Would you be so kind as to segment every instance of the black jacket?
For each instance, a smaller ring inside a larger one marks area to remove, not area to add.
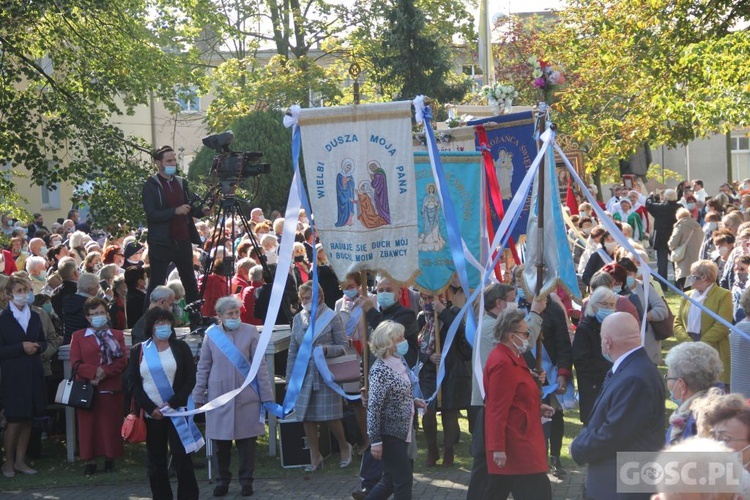
[[[76,293],[65,297],[62,302],[63,306],[64,338],[64,344],[69,344],[73,333],[79,330],[88,328],[89,324],[83,309],[85,303],[88,297]]]
[[[148,233],[147,240],[149,244],[171,244],[169,223],[172,217],[180,217],[175,212],[175,208],[168,207],[161,183],[155,174],[147,179],[142,188],[142,202],[147,219]],[[190,216],[186,215],[191,242],[200,246],[201,241],[192,217],[200,218],[204,215],[201,207],[193,207]],[[181,185],[186,204],[190,203],[191,198],[187,182],[183,177],[174,176]]]
[[[173,337],[168,341],[176,361],[176,370],[173,385],[174,396],[167,402],[171,408],[179,408],[187,405],[188,398],[192,392],[196,382],[196,367],[191,350],[188,344]],[[142,344],[136,344],[131,350],[126,376],[127,386],[135,401],[136,408],[141,408],[150,415],[158,406],[148,397],[143,388],[143,381],[140,371],[141,352]]]
[[[375,329],[383,320],[391,320],[404,326],[405,329],[404,336],[408,343],[409,349],[404,358],[411,369],[416,365],[418,359],[419,351],[418,337],[419,329],[414,311],[403,307],[398,301],[388,308],[381,311],[373,308],[366,312],[366,318],[370,328]]]
[[[654,249],[661,250],[668,249],[668,242],[671,236],[676,220],[676,213],[681,205],[675,201],[656,202],[652,197],[648,197],[645,205],[648,212],[654,217],[653,242]]]
[[[583,423],[587,422],[595,401],[601,390],[602,384],[607,373],[613,365],[604,358],[601,349],[601,325],[595,317],[584,316],[578,325],[572,346],[573,350],[573,361],[575,366],[578,385],[580,409],[580,419]]]
[[[445,358],[445,376],[442,383],[441,408],[446,409],[458,409],[469,408],[471,401],[471,389],[472,379],[470,363],[473,349],[466,339],[463,325],[459,325],[449,351]],[[419,350],[420,360],[424,363],[419,376],[421,389],[425,398],[429,397],[435,390],[437,375],[437,366]],[[450,327],[460,310],[457,306],[445,309],[437,316],[442,325],[440,332],[440,346],[444,349],[447,334]],[[424,310],[418,314],[417,321],[421,333],[426,323]]]
[[[69,281],[65,280],[59,288],[55,290],[54,294],[51,299],[52,306],[55,312],[61,320],[64,320],[63,301],[64,297],[77,293],[77,282],[73,281]]]
[[[325,303],[329,308],[334,309],[336,301],[342,297],[343,293],[339,286],[339,281],[332,267],[327,265],[318,266],[318,278],[320,287],[323,289]]]

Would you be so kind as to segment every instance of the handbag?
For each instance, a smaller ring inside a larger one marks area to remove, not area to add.
[[[658,321],[650,321],[650,323],[655,339],[659,341],[668,339],[668,338],[673,336],[674,332],[673,330],[675,318],[665,299],[663,299],[667,308],[668,314],[666,319]]]
[[[138,443],[145,442],[146,438],[147,432],[143,408],[141,408],[138,414],[135,413],[131,403],[131,411],[124,419],[121,430],[121,435],[124,441],[132,443]]]
[[[687,242],[686,242],[676,248],[669,254],[668,259],[672,262],[676,264],[682,261],[685,257],[686,252],[687,248]]]
[[[90,409],[93,403],[94,395],[94,386],[88,381],[79,381],[75,380],[77,368],[81,361],[74,365],[69,379],[63,379],[58,386],[55,398],[55,402],[64,405],[84,409]]]
[[[359,356],[356,354],[347,354],[332,358],[326,358],[327,365],[336,383],[341,384],[343,383],[359,381],[361,373],[360,368],[360,361]]]

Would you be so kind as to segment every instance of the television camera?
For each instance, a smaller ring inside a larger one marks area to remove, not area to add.
[[[204,137],[202,141],[205,146],[217,152],[213,160],[210,173],[217,178],[220,190],[223,195],[233,195],[239,182],[247,178],[270,173],[270,164],[257,162],[263,156],[263,152],[253,151],[238,152],[230,150],[229,145],[234,141],[234,133],[230,130],[222,133]]]

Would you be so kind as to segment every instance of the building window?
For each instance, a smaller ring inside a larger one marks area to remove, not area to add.
[[[190,88],[178,91],[177,98],[180,109],[182,113],[197,113],[201,111],[200,102],[200,98],[197,94],[197,87],[191,86]]]
[[[750,151],[750,139],[746,136],[737,136],[730,139],[732,139],[731,143],[732,151],[738,152],[745,151]]]
[[[58,182],[54,184],[49,186],[41,186],[41,209],[53,209],[58,210],[61,208],[60,199],[60,187]]]

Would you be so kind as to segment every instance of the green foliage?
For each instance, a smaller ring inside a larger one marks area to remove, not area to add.
[[[283,124],[283,112],[258,110],[250,112],[247,116],[236,119],[230,126],[236,136],[231,148],[236,151],[261,151],[264,155],[261,161],[271,164],[271,173],[243,181],[242,186],[249,194],[249,203],[251,207],[261,206],[267,214],[274,209],[284,210],[293,173],[291,158],[291,134]],[[213,158],[217,154],[212,150],[204,147],[196,156],[189,168],[189,178],[198,192],[198,185],[209,186],[216,183],[210,173]]]
[[[264,66],[256,66],[255,61],[231,59],[221,64],[213,73],[214,87],[214,98],[207,111],[209,130],[220,131],[226,129],[232,122],[254,110],[271,109],[285,109],[292,104],[299,103],[309,106],[311,92],[328,104],[335,104],[341,96],[340,78],[334,71],[324,68],[305,57],[287,60],[282,56],[275,56]]]
[[[153,175],[155,171],[151,162],[145,158],[131,160],[122,165],[94,178],[91,189],[87,192],[81,193],[77,198],[82,202],[88,203],[92,217],[98,227],[115,236],[122,236],[133,230],[145,225],[145,214],[143,210],[141,193],[143,184],[149,176]]]
[[[747,109],[750,102],[750,72],[746,60],[750,47],[750,34],[747,30],[729,31],[735,24],[748,18],[750,10],[747,3],[722,0],[711,2],[696,2],[685,0],[636,0],[628,2],[591,2],[587,0],[572,0],[553,30],[540,34],[537,46],[545,49],[539,56],[564,65],[567,80],[565,88],[557,96],[554,105],[556,121],[562,133],[569,134],[587,150],[587,170],[602,171],[607,178],[615,175],[618,158],[629,157],[642,142],[672,146],[685,143],[695,138],[747,126]]]
[[[351,59],[357,61],[363,68],[364,81],[363,96],[368,99],[375,94],[380,94],[385,100],[414,97],[419,94],[429,95],[441,102],[453,102],[460,101],[471,85],[467,78],[453,71],[451,49],[462,36],[466,40],[475,38],[470,7],[477,2],[459,2],[451,0],[397,0],[393,2],[380,0],[357,3],[364,15],[350,38]]]
[[[135,106],[148,103],[152,95],[175,107],[175,88],[201,83],[195,72],[195,54],[178,5],[168,9],[155,0],[75,0],[63,2],[9,0],[0,8],[0,158],[12,164],[17,172],[27,170],[32,184],[45,185],[68,181],[77,184],[98,177],[117,190],[116,183],[122,180],[116,173],[126,165],[139,146],[110,123],[113,116],[133,113]],[[12,200],[12,186],[0,183],[0,199]],[[122,193],[130,188],[123,184]]]

